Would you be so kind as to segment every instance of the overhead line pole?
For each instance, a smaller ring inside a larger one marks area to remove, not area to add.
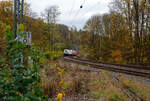
[[[22,0],[20,6],[21,6],[21,9],[20,10],[21,10],[20,12],[21,13],[20,16],[21,16],[20,22],[21,21],[21,24],[23,24],[23,16],[25,15],[23,13],[24,13],[24,0]],[[21,54],[22,55],[22,58],[21,58],[21,63],[23,63],[24,62],[23,50]],[[20,0],[19,0],[20,1]],[[19,2],[20,3],[20,2]]]
[[[17,0],[17,30],[18,32],[18,28],[20,23],[20,0]]]
[[[21,24],[23,24],[24,18],[23,20],[24,13],[23,15],[24,11],[24,0],[22,0],[21,9]]]
[[[49,50],[51,50],[51,41],[50,28],[50,15],[48,11],[48,18],[47,16],[48,24],[48,33],[49,45]]]
[[[24,6],[24,0],[20,1],[22,0],[14,0],[14,36],[17,37],[17,32],[19,24],[23,24],[23,20]]]
[[[15,39],[17,36],[16,31],[17,33],[17,28],[16,17],[17,13],[16,15],[17,4],[17,0],[14,0],[14,35]]]
[[[18,32],[19,30],[18,31],[19,25],[19,24],[23,24],[23,16],[24,4],[24,0],[20,1],[22,0],[14,0],[14,37],[18,39],[19,40],[18,38],[20,38],[18,34]],[[21,63],[23,63],[23,53],[21,53],[22,57],[21,58]]]

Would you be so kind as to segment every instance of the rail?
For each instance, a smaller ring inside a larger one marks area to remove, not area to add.
[[[135,65],[137,66],[132,65],[128,65],[116,64],[108,63],[96,62],[92,62],[86,59],[82,59],[71,57],[64,57],[65,62],[66,61],[69,61],[79,63],[85,65],[89,65],[94,68],[107,70],[110,71],[122,73],[128,74],[136,76],[147,77],[145,78],[150,78],[150,67],[146,66],[141,66]]]

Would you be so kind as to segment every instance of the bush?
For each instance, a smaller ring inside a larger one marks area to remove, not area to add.
[[[10,27],[7,27],[6,34],[6,39],[8,40],[7,51],[8,55],[7,56],[7,62],[3,61],[0,63],[4,65],[1,65],[0,68],[0,101],[42,101],[40,100],[44,101],[48,99],[47,98],[43,96],[43,92],[38,86],[39,81],[40,83],[39,69],[40,71],[39,65],[39,61],[40,57],[39,54],[39,50],[36,49],[32,47],[31,49],[30,47],[30,55],[29,55],[33,61],[32,64],[31,62],[27,68],[25,64],[21,62],[22,54],[26,48],[26,45],[14,39],[13,34],[13,33],[10,29]],[[23,32],[22,29],[21,31],[20,29],[20,36]]]
[[[63,55],[63,52],[61,51],[47,51],[45,54],[46,58],[50,60],[56,60],[61,56]]]
[[[110,98],[110,100],[108,101],[124,101],[124,99],[116,94],[113,94]]]

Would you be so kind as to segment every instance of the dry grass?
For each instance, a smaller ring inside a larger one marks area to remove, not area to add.
[[[122,85],[123,87],[132,89],[137,95],[138,96],[144,99],[144,101],[150,101],[150,85],[145,83],[146,82],[138,82],[135,80],[130,80],[126,78],[122,77],[120,80],[122,81]]]
[[[114,84],[114,83],[110,77],[109,78],[108,72],[104,71],[105,72],[101,72],[101,74],[97,75],[98,74],[93,74],[91,75],[97,79],[95,81],[91,81],[92,86],[91,87],[90,89],[92,90],[90,92],[95,99],[99,99],[104,97],[106,99],[103,101],[127,101],[122,99],[127,99]]]
[[[49,66],[41,70],[40,74],[41,76],[41,87],[46,95],[48,95],[48,97],[53,98],[51,97],[55,97],[58,91],[58,88],[57,90],[58,87],[57,88],[59,78],[58,79],[58,75],[56,75],[56,73],[55,69],[51,69]]]
[[[71,101],[82,101],[80,100],[82,97],[87,100],[81,100],[84,101],[89,101],[86,99],[94,99],[97,101],[101,100],[99,99],[104,99],[101,101],[128,101],[122,99],[127,99],[118,89],[114,84],[110,77],[109,78],[108,72],[101,72],[103,71],[95,72],[79,72],[80,70],[78,65],[73,65],[73,69],[72,67],[64,67],[67,66],[63,64],[64,65],[60,66],[61,64],[52,64],[47,67],[41,70],[41,77],[42,81],[41,86],[46,94],[51,98],[53,98],[63,89],[66,96],[64,97],[66,98],[65,101],[69,101],[67,99],[72,97],[73,96],[74,96],[78,97],[78,100],[73,100],[73,97]],[[58,75],[57,67],[60,67],[64,69],[63,75],[61,77],[59,76]],[[59,82],[62,81],[63,81],[62,87],[59,86]]]

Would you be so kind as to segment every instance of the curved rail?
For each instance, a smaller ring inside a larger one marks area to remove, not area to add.
[[[115,72],[123,73],[132,75],[139,76],[143,77],[150,78],[150,68],[148,67],[139,66],[129,65],[112,64],[110,63],[100,63],[92,62],[88,60],[80,59],[72,57],[64,57],[64,60],[67,61],[75,62],[85,65],[89,65],[93,67],[93,68],[102,69]]]

